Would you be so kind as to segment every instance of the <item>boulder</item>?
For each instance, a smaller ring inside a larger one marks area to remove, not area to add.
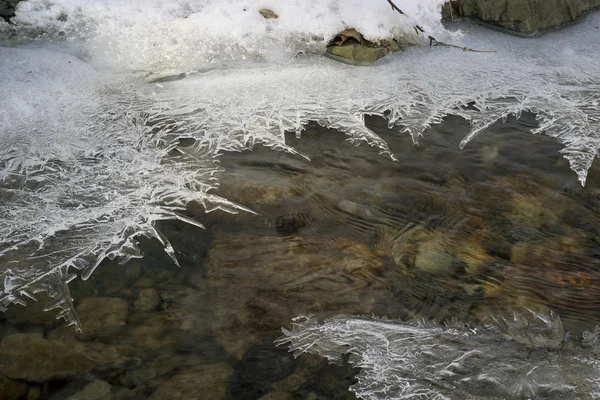
[[[341,313],[358,314],[370,314],[375,304],[391,292],[384,277],[383,262],[365,246],[347,239],[327,239],[295,236],[281,237],[268,237],[249,235],[214,240],[209,251],[207,266],[207,280],[214,292],[215,318],[212,329],[219,343],[236,358],[241,358],[249,345],[272,340],[279,335],[280,328],[300,313],[318,313],[322,315],[333,315]]]
[[[263,8],[258,10],[261,16],[266,19],[278,19],[279,17],[276,13],[271,10]]]
[[[443,11],[444,18],[450,19],[456,16],[473,18],[494,26],[525,35],[537,35],[547,30],[572,22],[585,13],[600,7],[600,0],[468,0],[452,0],[445,5]]]
[[[52,379],[63,379],[90,372],[97,369],[116,368],[122,367],[127,360],[124,349],[95,343],[86,344],[76,341],[50,341],[43,338],[42,334],[14,334],[4,338],[0,344],[0,370],[8,377],[14,379],[21,379],[33,382],[42,382]]]
[[[98,380],[87,385],[81,390],[69,397],[67,400],[107,400],[111,398],[111,385],[104,381]]]
[[[17,5],[21,0],[0,0],[0,18],[1,18],[8,22],[15,14],[16,7]]]
[[[227,398],[227,389],[229,380],[232,373],[231,367],[224,363],[219,364],[210,365],[197,368],[193,370],[181,373],[174,376],[169,380],[158,387],[156,391],[150,396],[149,400],[179,400],[183,399],[190,400],[219,400]]]

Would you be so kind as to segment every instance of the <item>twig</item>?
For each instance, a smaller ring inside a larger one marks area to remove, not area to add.
[[[387,0],[390,5],[391,5],[393,11],[394,10],[398,12],[403,15],[405,15],[405,13],[396,6],[391,0]]]
[[[450,47],[460,49],[464,51],[474,52],[489,53],[495,53],[495,50],[475,50],[467,47],[463,47],[455,45],[445,43],[437,40],[433,37],[429,35],[428,38],[430,41],[430,46],[439,46]],[[394,4],[392,0],[386,0],[391,5],[392,9],[396,11],[402,15],[407,15]],[[419,32],[424,33],[426,32],[419,25],[415,25],[414,28],[417,35],[419,35]]]
[[[464,51],[474,52],[485,53],[494,53],[497,51],[493,50],[480,50],[472,49],[467,47],[463,47],[455,45],[445,43],[437,40],[431,36],[427,36],[430,41],[430,46],[439,46],[450,47],[460,49]]]

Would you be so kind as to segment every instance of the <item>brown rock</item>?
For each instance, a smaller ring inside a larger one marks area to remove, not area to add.
[[[262,8],[263,9],[259,9],[259,11],[260,15],[264,17],[266,19],[278,19],[279,17],[276,13],[268,9]]]
[[[157,292],[154,288],[144,288],[139,291],[138,296],[135,302],[134,306],[136,310],[144,312],[153,310],[157,308],[160,303],[160,298]]]
[[[227,398],[227,387],[232,371],[230,366],[224,363],[196,368],[191,371],[178,374],[158,387],[156,391],[150,396],[149,400],[219,400]]]
[[[83,299],[76,309],[82,324],[84,334],[90,334],[113,328],[121,327],[125,325],[128,311],[128,306],[127,302],[119,298],[103,297],[88,297]]]
[[[386,282],[382,275],[382,262],[364,245],[345,239],[325,239],[301,237],[265,237],[248,235],[213,241],[207,261],[207,280],[214,289],[215,319],[213,331],[221,345],[240,359],[247,345],[271,339],[278,334],[280,327],[288,324],[291,319],[302,313],[336,314],[341,313],[362,314],[371,313],[375,302],[386,295]]]
[[[21,382],[10,379],[5,376],[0,375],[0,400],[17,400],[22,399],[25,395],[27,391],[27,385]]]
[[[44,292],[36,294],[37,301],[31,300],[27,300],[27,306],[23,306],[19,304],[11,304],[5,313],[6,320],[13,324],[36,324],[51,325],[56,322],[56,317],[58,310],[45,311],[44,308],[55,301]]]
[[[86,344],[76,341],[49,341],[44,339],[41,334],[15,334],[5,337],[0,344],[0,369],[7,376],[13,379],[22,379],[34,382],[43,382],[51,379],[68,378],[78,374],[90,372],[96,369],[113,368],[121,367],[127,359],[124,349],[98,344]]]
[[[574,21],[583,14],[600,6],[600,0],[546,0],[542,1],[534,0],[451,0],[449,5],[445,6],[443,12],[445,18],[449,19],[456,15],[474,18],[495,26],[527,35],[535,35],[552,28]]]
[[[111,385],[104,381],[98,380],[87,385],[81,390],[69,397],[67,400],[107,400],[111,398]]]

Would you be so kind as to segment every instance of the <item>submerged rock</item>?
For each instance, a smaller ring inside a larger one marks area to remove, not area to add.
[[[213,241],[209,253],[207,265],[207,280],[214,290],[215,320],[212,329],[218,341],[226,350],[237,358],[241,358],[249,344],[272,340],[283,323],[301,313],[345,313],[358,314],[371,313],[375,303],[386,295],[386,282],[382,272],[383,262],[364,245],[345,239],[330,239],[303,237],[268,237],[246,235]]]
[[[97,369],[116,368],[122,367],[127,359],[123,349],[99,344],[86,344],[76,341],[50,341],[43,338],[42,334],[14,334],[4,338],[0,344],[0,369],[8,377],[14,379],[21,379],[34,382],[42,382],[52,379],[60,379],[69,378],[79,374],[87,373]]]
[[[138,296],[136,300],[134,305],[136,310],[144,312],[146,311],[150,311],[156,308],[160,303],[160,298],[157,292],[154,288],[144,288],[139,291]]]
[[[111,398],[111,385],[104,381],[98,380],[85,386],[84,388],[68,398],[67,400],[107,400]]]
[[[57,310],[52,310],[46,311],[45,307],[56,301],[53,299],[44,292],[37,294],[36,295],[37,301],[31,300],[27,301],[27,306],[23,306],[19,304],[11,304],[8,308],[4,315],[6,320],[13,324],[36,324],[51,325],[56,322],[56,318]]]
[[[158,387],[156,391],[150,396],[149,400],[179,400],[183,399],[190,400],[219,400],[227,398],[227,387],[232,371],[231,367],[224,363],[195,368],[195,370],[178,374]]]
[[[25,395],[27,391],[27,385],[22,382],[10,379],[5,376],[0,375],[0,400],[15,400],[22,399]]]
[[[526,35],[535,35],[552,28],[574,21],[583,14],[600,6],[600,0],[546,0],[542,1],[532,0],[451,0],[444,6],[443,15],[445,19],[450,19],[456,16],[470,17],[498,27]]]

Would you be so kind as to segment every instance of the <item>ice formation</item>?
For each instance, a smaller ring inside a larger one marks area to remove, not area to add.
[[[0,157],[0,308],[35,296],[36,291],[49,291],[68,322],[77,323],[66,284],[79,273],[86,279],[104,257],[139,257],[135,236],[144,235],[158,238],[175,260],[171,244],[153,227],[156,219],[177,218],[201,225],[177,213],[193,200],[204,204],[208,211],[218,208],[231,212],[248,209],[215,196],[217,167],[214,161],[220,152],[246,150],[257,144],[295,153],[285,140],[284,132],[300,133],[310,120],[341,131],[355,144],[366,142],[393,158],[387,144],[364,125],[364,114],[385,115],[391,128],[410,133],[415,141],[431,126],[452,113],[470,120],[473,128],[461,147],[494,122],[527,110],[538,114],[539,129],[564,144],[564,153],[582,183],[600,147],[600,85],[600,41],[593,40],[600,17],[594,14],[575,27],[534,40],[523,40],[479,29],[457,41],[462,46],[497,51],[493,53],[466,52],[442,47],[413,47],[387,58],[371,68],[354,68],[311,54],[296,56],[299,51],[318,52],[329,38],[343,28],[354,26],[371,39],[411,33],[414,22],[433,32],[444,33],[439,21],[439,1],[395,1],[408,14],[406,18],[392,11],[384,0],[379,3],[344,0],[260,2],[224,0],[177,2],[96,2],[80,0],[31,0],[20,4],[14,25],[1,24],[0,31],[18,35],[7,42],[15,45],[35,33],[44,35],[30,48],[0,48]],[[175,70],[185,79],[146,85],[139,70],[162,73]],[[281,15],[278,21],[265,21],[256,10],[268,6]],[[195,139],[193,147],[179,147],[179,138]],[[64,52],[75,52],[83,61]]]
[[[570,398],[591,399],[600,397],[598,382],[600,374],[596,345],[598,331],[586,332],[580,342],[568,341],[559,318],[554,314],[547,316],[526,313],[515,313],[513,319],[496,321],[477,327],[471,327],[453,322],[443,325],[421,321],[404,322],[363,318],[339,317],[322,322],[310,317],[297,317],[290,330],[284,329],[284,335],[275,342],[280,345],[287,345],[296,356],[306,353],[320,354],[331,362],[340,363],[343,355],[349,355],[349,362],[360,370],[357,376],[357,383],[350,388],[358,398],[372,400],[395,399],[421,399],[425,400],[458,399],[518,399],[522,398],[561,399]]]

